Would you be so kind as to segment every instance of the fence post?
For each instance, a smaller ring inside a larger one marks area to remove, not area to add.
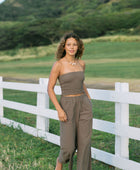
[[[48,79],[46,78],[40,78],[39,81],[39,83],[42,88],[46,88],[46,93],[44,93],[38,92],[37,95],[37,107],[44,108],[42,109],[47,108],[49,108],[49,97],[47,93],[47,91]],[[37,129],[40,129],[44,131],[48,131],[49,133],[49,119],[45,118],[41,116],[37,115],[36,125]]]
[[[1,103],[0,104],[0,117],[3,117],[4,115],[3,107]],[[4,88],[0,87],[0,101],[3,100],[3,89]],[[0,77],[0,85],[2,83],[3,79],[4,78]]]
[[[115,105],[115,121],[116,127],[119,127],[121,125],[125,125],[129,126],[129,104],[116,102]],[[115,138],[115,155],[118,156],[128,159],[129,159],[129,138],[127,137],[120,136],[116,135]],[[129,92],[129,84],[127,83],[121,83],[117,82],[119,83],[115,83],[115,91],[121,93],[125,92]],[[118,168],[115,169],[118,170]]]

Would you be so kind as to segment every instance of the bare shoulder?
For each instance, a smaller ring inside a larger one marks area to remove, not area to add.
[[[61,69],[61,62],[60,61],[57,61],[53,64],[52,71],[53,72],[59,73]]]
[[[85,66],[85,62],[84,61],[80,59],[79,61],[80,65],[84,68]]]
[[[60,61],[56,61],[53,65],[53,68],[58,69],[61,67],[61,62]]]
[[[80,58],[79,62],[83,67],[85,64],[84,60],[81,60]]]

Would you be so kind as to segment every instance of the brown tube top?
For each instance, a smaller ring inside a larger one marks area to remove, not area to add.
[[[59,76],[59,80],[62,92],[62,95],[73,95],[77,94],[84,93],[83,85],[84,77],[84,72],[82,71],[77,71],[75,72],[71,72],[63,74]]]

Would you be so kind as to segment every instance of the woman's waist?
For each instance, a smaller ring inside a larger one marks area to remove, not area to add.
[[[65,96],[74,96],[79,95],[84,93],[84,89],[82,88],[80,89],[62,89],[62,95]]]
[[[86,94],[83,92],[81,93],[75,94],[63,95],[61,96],[66,97],[73,97],[80,96]]]

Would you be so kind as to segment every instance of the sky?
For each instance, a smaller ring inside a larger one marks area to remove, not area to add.
[[[0,3],[4,2],[6,0],[0,0]]]

